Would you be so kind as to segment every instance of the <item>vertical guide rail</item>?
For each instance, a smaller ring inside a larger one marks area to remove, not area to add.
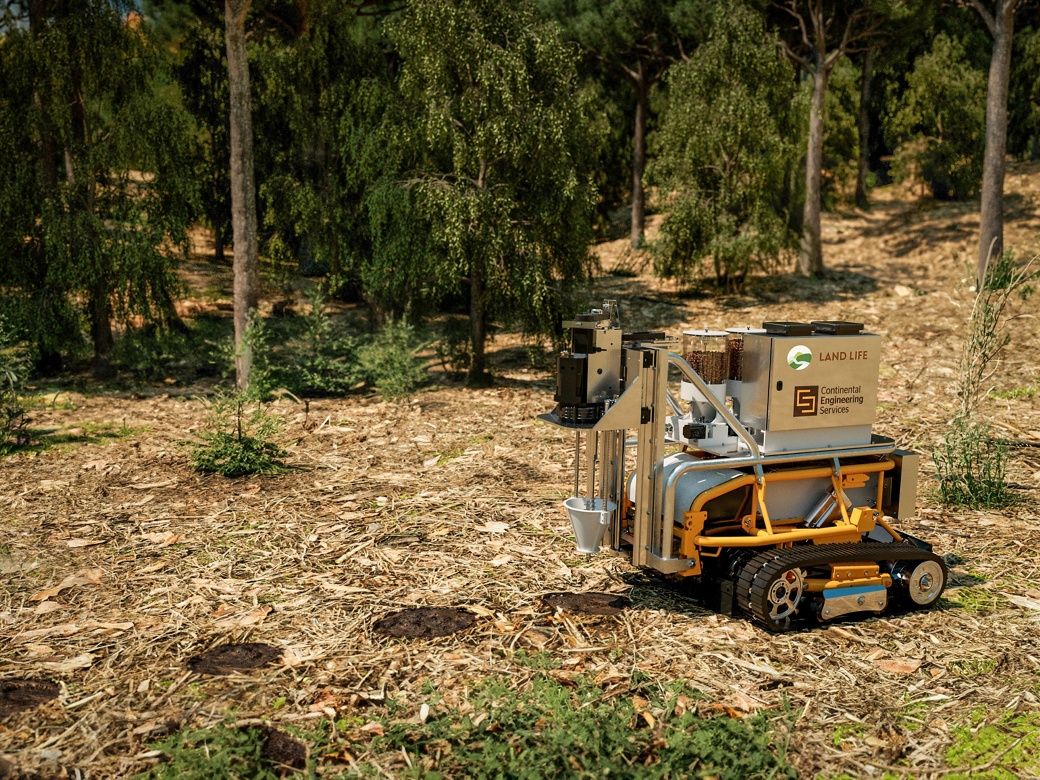
[[[580,430],[575,430],[575,462],[574,485],[574,496],[577,497],[580,495],[580,463],[581,441],[581,435]]]
[[[612,531],[611,546],[615,549],[619,549],[621,544],[621,528],[624,515],[624,502],[627,491],[627,486],[625,476],[625,430],[618,430],[608,434],[612,442],[611,447],[612,456],[611,469],[612,489],[610,498],[616,505],[612,520]]]
[[[599,457],[598,449],[599,437],[598,432],[590,429],[586,434],[586,449],[587,471],[586,494],[586,508],[591,508],[596,497],[595,488],[597,464]]]
[[[660,477],[658,466],[658,454],[663,443],[666,408],[665,404],[666,386],[661,380],[660,364],[667,366],[667,349],[649,347],[641,349],[640,380],[640,421],[637,431],[637,456],[636,513],[634,519],[632,561],[635,566],[649,566],[652,544],[658,546],[655,530],[658,507],[656,483]]]

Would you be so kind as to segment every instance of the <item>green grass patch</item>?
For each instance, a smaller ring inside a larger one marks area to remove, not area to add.
[[[949,606],[961,609],[973,614],[988,614],[1006,608],[1009,603],[1003,595],[990,589],[978,587],[961,587],[946,592],[943,601]]]
[[[942,443],[933,450],[933,459],[936,469],[940,496],[943,503],[949,506],[961,506],[974,509],[1003,508],[1013,503],[1015,497],[1007,486],[1005,478],[1009,455],[1007,446],[991,436],[988,426],[960,420],[949,428],[944,435]]]
[[[724,716],[701,718],[693,705],[698,693],[679,685],[665,691],[627,690],[619,695],[579,679],[562,682],[543,674],[518,685],[514,680],[496,679],[477,684],[460,707],[447,707],[429,690],[431,710],[424,724],[400,703],[391,702],[381,709],[366,710],[364,718],[351,715],[318,724],[315,731],[294,733],[310,746],[306,776],[425,778],[517,778],[535,780],[554,777],[583,778],[711,778],[741,780],[796,777],[786,758],[786,716],[762,713],[742,721]],[[164,753],[163,761],[138,778],[275,778],[276,767],[264,754],[264,731],[223,725],[204,730],[184,730],[153,746]],[[349,768],[343,763],[346,754],[353,760]]]
[[[990,723],[984,722],[985,712],[979,711],[972,716],[972,724],[953,730],[953,743],[946,753],[947,763],[952,767],[963,767],[964,771],[952,773],[946,776],[952,780],[1010,780],[1021,777],[1040,777],[1040,714],[1031,712],[1021,714],[1009,713]]]
[[[24,432],[28,439],[29,443],[13,451],[34,454],[53,449],[60,451],[71,450],[77,446],[90,444],[99,445],[139,435],[148,428],[129,426],[125,421],[121,424],[84,422],[57,429],[43,429],[27,428]]]
[[[167,760],[136,776],[137,780],[237,780],[244,777],[253,780],[276,780],[285,774],[274,761],[264,756],[266,741],[262,728],[236,728],[232,725],[223,724],[209,729],[190,729],[179,731],[154,747],[163,751]]]
[[[952,666],[953,670],[959,675],[968,678],[977,677],[991,673],[997,666],[997,660],[987,657],[979,657],[955,662]]]
[[[1040,384],[1034,384],[1015,388],[1005,391],[990,391],[991,398],[992,397],[1004,400],[1016,400],[1024,398],[1032,398],[1040,393]]]
[[[594,778],[608,776],[621,778],[696,777],[739,778],[770,778],[795,776],[784,757],[784,744],[773,739],[774,718],[763,714],[745,721],[724,717],[700,718],[693,708],[676,707],[683,696],[689,700],[696,694],[684,689],[639,695],[606,696],[601,688],[578,680],[568,684],[540,675],[517,691],[504,680],[492,680],[475,689],[471,697],[472,711],[446,710],[420,725],[405,721],[387,722],[384,735],[373,740],[369,752],[389,754],[406,753],[412,765],[395,767],[400,777],[536,778],[557,777]]]
[[[71,411],[77,408],[69,393],[62,390],[48,391],[33,391],[18,396],[18,403],[28,411],[45,410],[49,411],[54,410]]]
[[[865,725],[858,723],[849,723],[845,724],[840,724],[835,727],[832,742],[835,747],[840,747],[842,743],[849,739],[862,737],[865,731]]]

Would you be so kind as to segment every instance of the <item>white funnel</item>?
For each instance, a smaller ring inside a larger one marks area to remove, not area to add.
[[[563,501],[573,527],[579,552],[589,554],[598,553],[603,534],[610,521],[610,516],[616,507],[615,503],[601,499],[588,500],[582,497],[576,496]]]

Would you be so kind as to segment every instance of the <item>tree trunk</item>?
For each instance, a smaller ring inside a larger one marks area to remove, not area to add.
[[[871,89],[873,62],[873,50],[868,48],[864,55],[862,67],[859,110],[858,129],[859,154],[857,178],[855,194],[855,203],[859,208],[866,209],[870,208],[867,193],[867,179],[869,159],[870,125],[869,105],[871,97]]]
[[[90,288],[88,306],[91,337],[94,349],[93,368],[94,375],[99,378],[107,378],[112,376],[111,358],[114,342],[111,324],[111,308],[107,285],[102,281]]]
[[[806,160],[806,186],[801,247],[797,269],[800,274],[808,276],[822,274],[823,268],[821,233],[821,184],[825,101],[829,71],[818,60],[813,74],[813,88],[810,110],[809,133]]]
[[[224,233],[222,229],[219,225],[214,225],[214,249],[213,253],[214,261],[218,264],[223,264],[224,261],[225,247]]]
[[[244,339],[250,318],[258,306],[259,286],[257,223],[248,57],[246,45],[245,24],[251,0],[225,0],[225,25],[229,86],[230,122],[230,169],[232,206],[234,295],[234,327],[236,354],[236,388],[240,391],[248,391],[253,361],[253,347]]]
[[[39,139],[45,198],[56,197],[58,187],[57,146],[51,125],[45,121],[41,123]],[[37,315],[44,319],[57,320],[54,298],[46,289],[49,268],[45,248],[41,248],[36,257],[34,288],[39,291],[36,303]],[[37,341],[37,355],[36,370],[45,375],[52,375],[62,371],[62,354],[42,335]],[[29,4],[29,31],[34,44],[46,25],[47,7],[45,0],[32,0]],[[45,83],[38,89],[34,89],[33,102],[40,116],[45,116],[50,107],[51,95],[49,86]],[[41,235],[41,242],[45,240]]]
[[[989,258],[1000,256],[1003,251],[1003,193],[1007,131],[1007,106],[1014,25],[1014,13],[1003,10],[1008,3],[1000,2],[993,18],[993,48],[988,80],[986,122],[986,138],[981,193],[980,234],[977,270],[977,289],[982,289]]]
[[[486,312],[484,270],[479,260],[473,262],[470,271],[470,322],[472,353],[467,380],[467,385],[476,387],[487,386],[490,382],[490,377],[487,371],[486,354]]]
[[[631,247],[636,250],[642,246],[645,226],[645,196],[643,184],[646,152],[646,128],[648,109],[648,79],[646,62],[640,60],[638,67],[637,78],[633,81],[636,93],[636,105],[634,135],[631,225]]]

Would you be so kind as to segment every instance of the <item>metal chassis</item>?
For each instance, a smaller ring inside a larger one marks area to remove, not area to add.
[[[597,464],[600,471],[600,495],[617,506],[611,518],[611,542],[615,549],[630,540],[632,563],[666,573],[699,574],[699,558],[675,557],[673,547],[675,528],[675,493],[680,475],[693,471],[725,468],[750,469],[754,477],[753,500],[762,516],[763,527],[745,528],[746,536],[728,537],[695,536],[694,545],[720,549],[779,546],[798,541],[826,542],[859,541],[861,530],[854,509],[852,513],[839,501],[842,517],[835,525],[796,529],[774,528],[765,507],[766,466],[826,461],[836,489],[842,483],[842,458],[891,455],[896,445],[891,439],[874,435],[870,444],[832,449],[763,454],[753,436],[722,402],[717,401],[700,376],[681,356],[669,350],[673,342],[636,343],[625,348],[642,356],[628,361],[626,389],[587,433],[588,470],[586,496],[595,496]],[[666,416],[679,407],[668,391],[668,367],[674,367],[706,397],[747,448],[749,455],[706,458],[674,469],[666,481],[662,476]],[[624,466],[625,430],[636,429],[636,475],[635,515],[630,539],[622,539],[626,489]],[[872,518],[897,540],[902,537],[874,511]],[[885,471],[894,464],[890,461],[874,470]],[[579,481],[579,464],[576,457],[576,489]]]

